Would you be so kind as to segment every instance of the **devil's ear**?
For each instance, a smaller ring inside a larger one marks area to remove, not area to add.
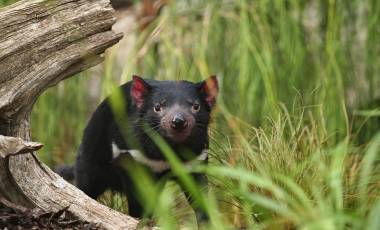
[[[151,87],[139,76],[135,75],[133,75],[133,77],[131,89],[131,96],[137,108],[141,108],[141,105],[142,107],[144,101],[144,97],[146,96],[149,91]]]
[[[216,100],[218,92],[218,84],[217,77],[214,75],[212,75],[206,80],[199,83],[199,89],[204,96],[205,94],[205,99],[209,106],[212,107],[215,105]]]

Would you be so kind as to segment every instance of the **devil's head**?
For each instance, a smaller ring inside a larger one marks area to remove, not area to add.
[[[137,76],[133,76],[133,80],[131,88],[131,93],[132,101],[135,105],[141,121],[148,125],[155,130],[169,142],[175,144],[185,143],[190,141],[193,142],[207,134],[207,129],[210,118],[210,113],[215,104],[218,91],[217,77],[213,76],[204,81],[197,83],[193,83],[186,81],[163,81],[145,80]]]

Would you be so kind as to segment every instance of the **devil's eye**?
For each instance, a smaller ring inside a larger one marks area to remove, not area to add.
[[[156,104],[156,106],[155,104],[153,108],[154,112],[156,112],[157,113],[161,111],[161,105],[160,104]]]
[[[200,107],[200,105],[198,104],[193,104],[192,106],[192,110],[196,112],[199,111]]]

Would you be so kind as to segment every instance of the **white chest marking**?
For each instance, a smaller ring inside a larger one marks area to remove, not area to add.
[[[120,149],[119,148],[116,144],[117,143],[112,142],[112,153],[113,159],[117,158],[122,153],[126,153],[129,151]]]
[[[157,173],[165,171],[170,169],[170,164],[167,162],[163,160],[154,160],[147,157],[138,150],[134,149],[130,150],[126,150],[120,149],[119,148],[116,144],[117,143],[112,142],[112,149],[113,159],[114,159],[120,156],[120,154],[125,153],[129,153],[134,159],[136,161],[140,163],[149,167],[153,172],[157,172]],[[205,161],[207,158],[208,154],[208,150],[204,149],[198,157],[190,161],[184,163],[185,167],[189,168],[195,163],[201,161]]]
[[[152,171],[157,172],[162,172],[166,170],[170,169],[170,166],[166,161],[162,160],[155,160],[148,158],[138,150],[128,150],[129,153],[136,161],[149,167]]]

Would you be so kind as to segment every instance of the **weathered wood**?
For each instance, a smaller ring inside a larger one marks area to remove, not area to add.
[[[1,135],[0,136],[0,157],[4,158],[8,156],[20,154],[35,151],[43,147],[43,144],[36,142],[29,142],[25,141],[20,138],[12,137],[8,137]]]
[[[49,87],[72,75],[97,64],[103,60],[102,53],[121,38],[121,34],[116,34],[110,30],[115,21],[109,0],[24,0],[7,7],[0,9],[0,134],[6,136],[20,137],[27,142],[17,139],[15,148],[7,148],[9,141],[16,141],[7,137],[1,137],[4,142],[0,146],[1,155],[8,157],[0,158],[0,195],[13,202],[28,207],[38,207],[46,211],[57,211],[69,206],[68,211],[83,220],[99,223],[103,227],[110,229],[135,229],[139,221],[117,212],[96,202],[54,173],[32,153],[8,156],[11,154],[26,152],[33,150],[40,146],[29,142],[30,138],[29,119],[32,107],[38,96]]]

